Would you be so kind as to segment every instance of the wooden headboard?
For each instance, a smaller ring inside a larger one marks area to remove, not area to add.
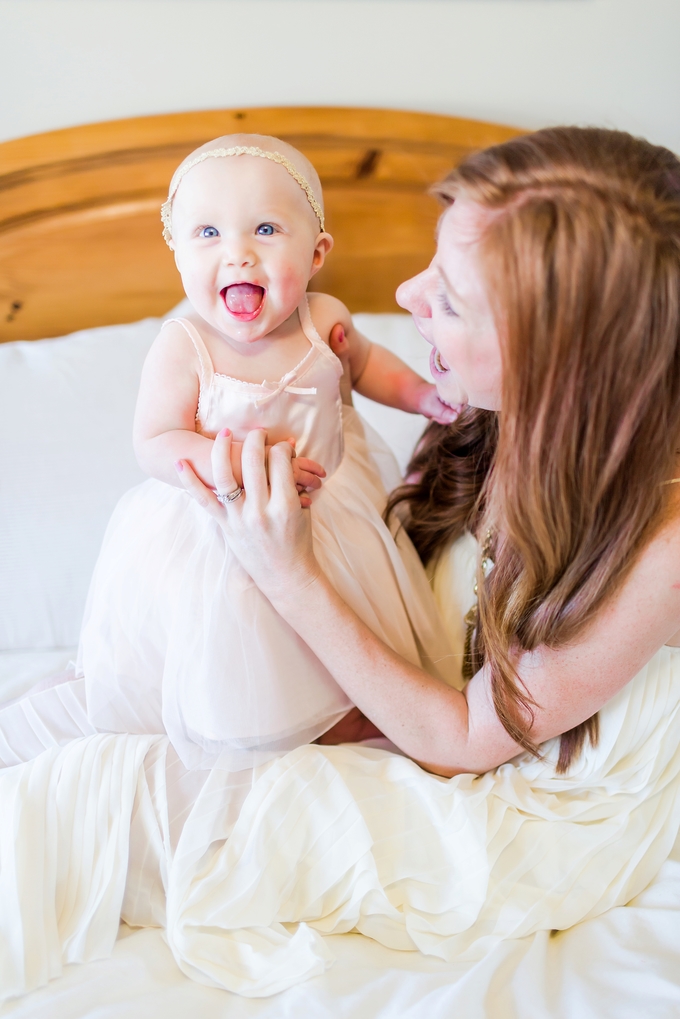
[[[183,294],[171,252],[162,240],[159,209],[175,166],[194,148],[213,137],[235,131],[265,133],[283,138],[303,151],[317,167],[324,189],[328,227],[337,244],[313,286],[339,296],[352,311],[395,311],[394,292],[398,283],[422,269],[431,258],[438,207],[425,190],[470,152],[520,134],[513,128],[450,117],[385,110],[317,107],[225,110],[154,116],[100,123],[32,136],[0,144],[0,341],[61,335],[77,329],[164,314]]]

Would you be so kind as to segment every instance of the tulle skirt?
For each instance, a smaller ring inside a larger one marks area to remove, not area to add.
[[[186,767],[234,770],[255,766],[318,737],[346,714],[352,704],[316,656],[279,615],[239,565],[216,522],[183,491],[151,479],[123,496],[110,522],[90,589],[78,658],[78,674],[85,678],[89,720],[102,732],[167,733]],[[345,409],[345,452],[340,466],[314,497],[312,509],[313,546],[319,563],[336,590],[378,636],[404,658],[451,682],[454,674],[452,653],[423,568],[406,534],[396,524],[389,529],[381,519],[387,494],[378,469],[390,470],[389,455],[376,436],[367,440],[364,424],[351,408]]]

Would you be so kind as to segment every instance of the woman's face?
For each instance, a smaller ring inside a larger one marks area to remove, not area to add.
[[[442,217],[439,227],[437,251],[430,266],[419,275],[403,283],[397,290],[397,302],[411,314],[420,333],[433,347],[430,362],[431,371],[440,399],[452,407],[472,406],[489,410],[500,410],[501,382],[501,351],[496,325],[478,260],[478,244],[485,227],[499,214],[465,198],[458,198]]]

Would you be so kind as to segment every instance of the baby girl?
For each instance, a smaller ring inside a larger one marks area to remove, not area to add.
[[[233,135],[214,140],[192,153],[176,170],[162,214],[165,238],[172,249],[191,308],[186,317],[166,321],[151,349],[143,371],[134,430],[135,454],[151,479],[126,494],[113,514],[92,582],[81,639],[78,668],[85,678],[89,719],[101,730],[136,732],[167,732],[186,767],[242,769],[321,736],[353,707],[312,652],[282,620],[237,563],[220,530],[178,484],[175,462],[186,459],[207,484],[213,486],[210,455],[215,434],[226,429],[231,433],[235,476],[240,479],[240,443],[250,429],[265,428],[268,444],[290,439],[296,446],[295,474],[303,504],[310,506],[316,556],[339,593],[386,643],[401,655],[446,678],[451,661],[424,571],[406,535],[395,538],[381,518],[386,496],[359,416],[341,399],[342,366],[328,344],[331,330],[339,323],[349,344],[349,371],[356,390],[377,401],[446,422],[456,413],[439,401],[434,388],[383,347],[373,345],[354,328],[348,310],[334,297],[305,290],[334,244],[324,227],[322,188],[314,168],[301,153],[278,139],[252,135]]]

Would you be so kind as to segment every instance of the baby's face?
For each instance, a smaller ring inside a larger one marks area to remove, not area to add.
[[[187,296],[200,316],[219,333],[239,342],[251,343],[267,336],[293,314],[303,297],[310,277],[320,268],[333,240],[323,233],[302,189],[283,167],[262,157],[246,156],[210,158],[191,169],[181,183],[172,206],[172,234],[176,260]]]

